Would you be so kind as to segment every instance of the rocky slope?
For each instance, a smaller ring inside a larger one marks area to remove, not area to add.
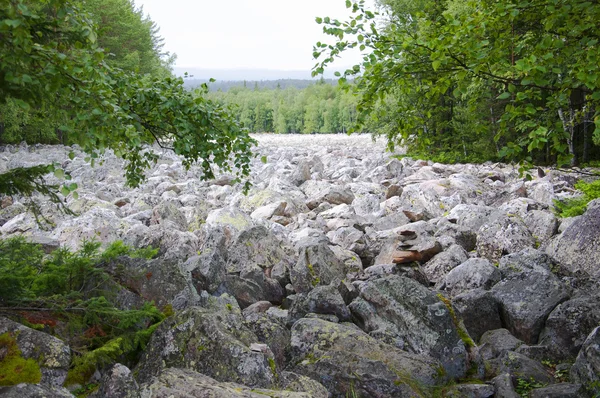
[[[170,303],[176,312],[158,327],[138,364],[131,370],[119,363],[98,371],[98,397],[429,397],[516,397],[530,388],[532,397],[578,397],[600,393],[600,201],[593,202],[583,216],[559,221],[552,212],[552,199],[573,195],[574,176],[550,170],[545,177],[526,182],[513,167],[501,164],[445,165],[389,156],[384,145],[365,136],[260,136],[251,178],[253,187],[246,197],[226,173],[209,182],[199,181],[198,169],[185,170],[177,156],[165,152],[140,189],[125,188],[121,161],[108,154],[98,166],[90,168],[80,150],[68,161],[69,148],[41,146],[0,148],[0,170],[55,161],[61,163],[79,185],[79,199],[66,199],[78,216],[61,215],[48,205],[43,206],[54,227],[45,231],[17,200],[4,200],[0,215],[1,238],[23,233],[51,250],[59,245],[77,248],[83,239],[97,239],[105,244],[119,239],[135,247],[160,247],[159,258],[150,261],[122,259],[125,267],[147,270],[147,277],[137,283],[136,294],[163,307]],[[42,384],[0,388],[0,396],[72,396],[62,385],[69,361],[69,348],[55,338],[0,317],[0,334],[20,329],[18,343],[24,357],[36,358],[42,369]]]

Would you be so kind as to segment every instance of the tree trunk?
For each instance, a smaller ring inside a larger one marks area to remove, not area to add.
[[[572,167],[577,165],[578,162],[575,150],[574,140],[575,134],[575,129],[574,122],[575,112],[571,106],[569,109],[569,119],[567,120],[565,116],[564,112],[561,107],[558,109],[558,113],[563,126],[564,131],[568,134],[567,142],[569,153],[571,156],[570,166]]]

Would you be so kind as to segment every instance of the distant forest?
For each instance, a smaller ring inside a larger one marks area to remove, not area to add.
[[[223,85],[220,90],[215,90],[214,82],[208,87],[212,90],[208,94],[208,98],[224,104],[230,107],[233,114],[240,122],[252,132],[272,132],[281,134],[292,133],[345,133],[355,125],[357,114],[357,99],[351,92],[347,92],[337,85],[337,81],[322,79],[316,82],[309,80],[286,80],[243,82],[223,82],[231,86]],[[201,95],[200,89],[197,95]]]
[[[337,85],[337,80],[331,79],[322,79],[318,81],[309,79],[287,79],[265,80],[238,80],[224,81],[218,80],[212,83],[204,79],[186,79],[184,84],[187,89],[193,90],[205,83],[207,84],[211,92],[218,91],[226,92],[233,88],[246,88],[256,90],[264,90],[285,89],[289,87],[293,87],[299,89],[304,89],[318,82],[333,85]]]

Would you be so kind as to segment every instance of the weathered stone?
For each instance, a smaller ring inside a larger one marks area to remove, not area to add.
[[[359,288],[361,294],[349,306],[358,325],[369,334],[387,343],[409,352],[431,356],[440,360],[447,374],[451,377],[463,377],[468,367],[467,350],[455,323],[459,321],[453,318],[449,305],[434,293],[414,280],[394,275],[385,278],[372,280],[362,283]]]
[[[514,383],[518,379],[523,379],[529,382],[533,381],[544,384],[549,384],[554,382],[554,378],[546,369],[542,364],[525,356],[512,351],[505,351],[499,358],[489,361],[490,367],[489,369],[492,376],[500,375],[506,373],[510,374]]]
[[[289,312],[289,320],[290,326],[296,321],[300,319],[309,313],[313,313],[327,315],[335,315],[341,321],[349,321],[351,314],[336,286],[318,286],[305,295],[299,295],[299,299],[295,300]]]
[[[600,198],[588,204],[588,211],[578,218],[555,240],[547,247],[547,253],[571,271],[583,271],[593,276],[600,276],[600,251],[597,250],[600,245]]]
[[[154,333],[136,369],[138,382],[144,383],[159,375],[166,368],[173,367],[194,370],[215,378],[220,381],[238,382],[251,387],[268,387],[273,385],[276,378],[269,364],[269,358],[274,358],[272,353],[255,352],[250,349],[251,344],[260,342],[258,337],[244,325],[240,310],[234,299],[223,296],[219,298],[210,298],[206,308],[197,307],[188,309],[166,319]]]
[[[284,323],[264,311],[263,313],[253,313],[248,315],[244,315],[245,320],[244,323],[251,331],[255,333],[260,342],[266,344],[274,355],[274,359],[278,369],[283,369],[286,365],[290,350],[290,331],[286,328]]]
[[[347,272],[344,264],[340,261],[326,244],[321,243],[317,245],[305,247],[301,249],[297,263],[291,268],[290,273],[291,281],[296,291],[300,293],[307,292],[320,285],[328,285],[332,283],[338,283],[346,277]]]
[[[436,285],[436,289],[448,291],[452,297],[470,290],[481,288],[485,290],[491,289],[501,278],[501,274],[499,270],[491,264],[488,260],[479,258],[472,258],[454,268]]]
[[[480,256],[488,259],[494,262],[498,261],[503,255],[517,252],[525,248],[535,246],[535,240],[525,225],[519,218],[508,216],[502,216],[493,221],[485,224],[479,229],[477,240],[477,251]]]
[[[469,334],[475,341],[479,341],[480,337],[487,331],[502,328],[502,323],[499,310],[499,305],[492,292],[479,289],[477,289],[459,295],[453,298],[452,302],[457,311],[457,315],[462,319]]]
[[[568,299],[568,292],[561,282],[553,275],[548,273],[524,272],[511,276],[495,285],[492,289],[495,299],[499,302],[503,324],[513,335],[529,344],[536,344],[545,320],[558,304]]]
[[[590,334],[583,344],[575,362],[570,371],[571,381],[582,384],[583,388],[592,395],[596,395],[600,393],[600,327],[596,327]]]
[[[581,384],[561,383],[540,388],[534,389],[530,392],[530,398],[578,398],[583,396],[584,392]]]
[[[125,366],[117,363],[109,368],[104,374],[100,382],[100,385],[97,391],[90,395],[90,398],[101,398],[105,397],[118,398],[140,398],[139,386],[133,377],[131,370]]]
[[[75,396],[70,393],[66,388],[55,386],[42,385],[21,383],[15,386],[4,387],[0,387],[0,395],[4,398],[23,398],[27,397],[36,398],[74,398]]]
[[[170,228],[174,228],[183,231],[187,231],[188,225],[185,217],[173,202],[162,202],[152,210],[152,217],[150,221],[150,225],[161,224],[167,224]]]
[[[512,380],[511,375],[507,373],[502,373],[504,374],[499,375],[492,379],[492,383],[494,387],[495,396],[499,398],[521,398],[521,396],[515,392],[515,389]]]
[[[468,258],[467,252],[461,246],[454,244],[444,251],[436,255],[426,263],[424,265],[422,269],[430,282],[435,283],[441,280],[454,268],[460,264],[465,262]]]
[[[480,342],[480,349],[479,351],[485,360],[488,360],[496,358],[508,351],[516,351],[524,342],[511,335],[507,329],[496,329],[485,332],[481,337]]]
[[[0,335],[8,333],[16,340],[19,349],[25,359],[34,359],[40,367],[42,376],[40,384],[56,387],[61,386],[65,381],[70,364],[71,358],[71,352],[69,347],[59,339],[48,334],[34,330],[3,317],[0,317]]]
[[[444,390],[444,397],[453,398],[489,398],[494,397],[494,387],[490,385],[484,384],[457,384],[459,385],[452,386]]]
[[[576,357],[588,336],[600,323],[600,295],[590,296],[586,295],[565,302],[558,305],[550,314],[546,320],[544,328],[540,335],[539,343],[548,347],[553,353],[553,357],[562,360],[572,360]]]
[[[305,375],[321,382],[334,397],[342,397],[353,392],[359,396],[380,397],[403,396],[416,396],[419,392],[417,386],[431,386],[443,383],[444,378],[440,373],[440,362],[423,355],[409,354],[395,347],[376,340],[354,326],[346,324],[338,324],[316,319],[300,319],[292,329],[292,348],[295,360],[291,368],[293,372]]]
[[[261,389],[230,382],[220,382],[206,375],[187,369],[179,369],[171,368],[161,371],[158,375],[148,382],[141,386],[141,390],[140,394],[142,398],[185,398],[189,397],[200,398],[211,398],[215,397],[224,398],[260,398],[266,396],[276,398],[303,398],[320,397],[317,395],[288,391],[281,391]]]

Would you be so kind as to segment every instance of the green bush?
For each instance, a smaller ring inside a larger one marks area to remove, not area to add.
[[[583,192],[582,196],[562,201],[555,201],[555,209],[558,216],[564,218],[577,216],[583,214],[587,209],[587,204],[592,200],[600,198],[600,179],[587,184],[585,181],[580,181],[574,186],[579,190]]]
[[[12,308],[19,321],[35,327],[41,324],[51,332],[55,332],[81,355],[75,356],[67,379],[69,383],[84,384],[97,367],[120,361],[126,363],[134,363],[156,328],[166,316],[152,303],[145,302],[140,308],[122,310],[111,300],[122,287],[103,269],[106,263],[124,255],[149,258],[157,254],[154,248],[135,250],[119,241],[112,244],[101,254],[99,242],[84,241],[81,249],[74,253],[64,247],[45,256],[40,246],[29,243],[22,237],[0,240],[0,301],[9,313]],[[0,349],[6,338],[3,334],[0,338]],[[31,364],[18,362],[23,369]]]

